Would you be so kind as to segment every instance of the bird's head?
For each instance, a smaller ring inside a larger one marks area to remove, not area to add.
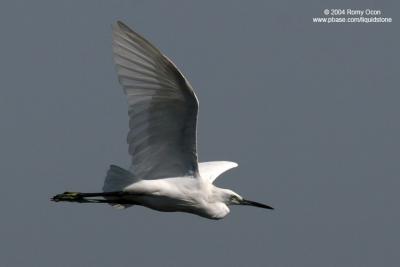
[[[227,205],[244,205],[251,206],[268,209],[273,209],[272,207],[258,202],[252,201],[245,199],[241,196],[235,192],[229,189],[220,189],[220,191],[221,201],[225,203]]]

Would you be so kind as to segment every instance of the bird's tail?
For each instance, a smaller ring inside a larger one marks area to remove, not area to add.
[[[138,179],[130,172],[129,171],[115,165],[110,165],[110,167],[107,173],[104,183],[103,188],[103,192],[122,191],[128,186],[138,181],[140,179]],[[128,208],[129,207],[133,205],[131,204],[115,203],[109,203],[114,207],[120,209]]]
[[[133,183],[138,181],[138,179],[130,172],[129,171],[115,165],[110,165],[110,167],[107,173],[104,183],[103,188],[103,192],[121,191],[126,187],[132,184]]]

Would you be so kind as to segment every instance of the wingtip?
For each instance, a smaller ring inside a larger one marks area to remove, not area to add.
[[[115,29],[113,30],[121,28],[121,25],[124,24],[120,21],[119,20],[115,21],[115,22],[111,24],[112,29]]]
[[[116,26],[113,26],[120,30],[124,32],[132,32],[132,29],[125,24],[125,23],[120,20],[117,20],[114,25]]]

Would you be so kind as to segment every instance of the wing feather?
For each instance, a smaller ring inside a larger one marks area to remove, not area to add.
[[[196,127],[198,107],[198,101],[189,83],[172,62],[148,41],[121,22],[117,22],[113,27],[113,52],[119,81],[128,99],[129,109],[129,132],[127,138],[129,146],[129,152],[132,158],[130,171],[137,177],[141,179],[151,179],[182,176],[198,176],[198,167],[196,145]]]

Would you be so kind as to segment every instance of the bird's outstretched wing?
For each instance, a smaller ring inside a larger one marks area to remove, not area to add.
[[[113,27],[113,48],[114,60],[116,64],[119,81],[123,87],[128,99],[129,109],[129,126],[130,130],[127,139],[129,146],[129,152],[132,158],[131,172],[140,179],[151,179],[184,176],[198,176],[198,167],[196,147],[196,126],[198,106],[198,101],[189,83],[172,62],[148,41],[121,22],[117,22]]]

